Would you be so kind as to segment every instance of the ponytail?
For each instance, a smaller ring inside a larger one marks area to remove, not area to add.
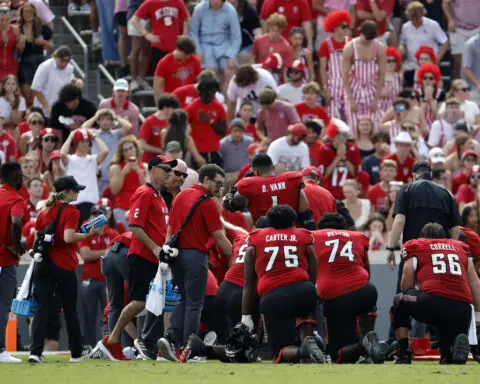
[[[50,208],[55,205],[55,203],[62,200],[65,196],[64,190],[60,192],[56,192],[50,193],[49,197],[48,198],[45,202],[45,204],[44,208]]]

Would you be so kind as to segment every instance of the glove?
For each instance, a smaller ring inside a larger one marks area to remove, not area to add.
[[[253,320],[251,315],[242,315],[242,317],[241,322],[247,326],[250,332],[252,332],[254,328],[254,325]]]
[[[166,257],[166,259],[170,259],[175,258],[178,256],[178,249],[170,247],[168,244],[164,244],[162,248],[163,251]]]

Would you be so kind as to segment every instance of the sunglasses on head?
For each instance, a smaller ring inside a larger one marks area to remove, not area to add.
[[[29,122],[31,123],[29,124],[34,125],[43,125],[43,121],[37,120],[33,120]]]
[[[185,180],[188,176],[188,174],[181,172],[177,170],[174,171],[175,176],[179,177],[183,177]]]
[[[424,82],[425,80],[429,80],[432,81],[436,79],[432,76],[424,76],[423,78]]]

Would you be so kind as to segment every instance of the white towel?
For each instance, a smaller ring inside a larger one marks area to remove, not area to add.
[[[146,310],[152,313],[156,316],[158,316],[162,314],[165,307],[165,302],[166,284],[167,280],[171,279],[171,273],[170,269],[166,263],[160,263],[155,277],[150,288],[146,305]]]
[[[472,345],[478,345],[477,335],[476,328],[476,323],[474,306],[472,305],[471,304],[472,316],[472,317],[470,325],[468,337],[469,339],[469,344]]]
[[[19,290],[18,291],[16,298],[18,300],[23,300],[27,299],[30,293],[30,284],[32,277],[35,261],[32,259],[28,269],[25,275],[21,286]]]

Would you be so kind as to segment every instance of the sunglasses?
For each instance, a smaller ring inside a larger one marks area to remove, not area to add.
[[[59,140],[56,138],[51,137],[53,138],[44,138],[43,141],[47,143],[48,142],[56,142]]]
[[[469,87],[462,87],[464,88],[460,88],[459,90],[465,92],[467,92],[471,90],[471,88]]]
[[[179,177],[183,177],[185,180],[188,176],[188,174],[175,170],[174,172],[175,176]]]
[[[217,189],[223,188],[224,186],[224,182],[220,181],[215,181],[211,180],[216,184]]]
[[[341,29],[344,29],[345,30],[350,28],[348,24],[343,24],[342,26],[341,24]]]
[[[405,111],[407,109],[405,105],[396,105],[395,107],[394,105],[394,110],[397,111]]]
[[[424,76],[423,79],[424,81],[428,80],[432,81],[436,79],[432,76]]]
[[[35,120],[33,120],[29,122],[29,124],[34,125],[43,125],[43,121]]]
[[[159,166],[154,166],[155,168],[159,168],[163,170],[164,172],[168,173],[172,172],[172,168],[168,166],[162,165],[157,165]]]
[[[471,178],[476,179],[480,179],[480,174],[475,174],[471,175]]]
[[[416,131],[416,127],[414,126],[404,126],[404,129],[408,131]]]
[[[387,59],[387,63],[396,63],[396,59]]]

